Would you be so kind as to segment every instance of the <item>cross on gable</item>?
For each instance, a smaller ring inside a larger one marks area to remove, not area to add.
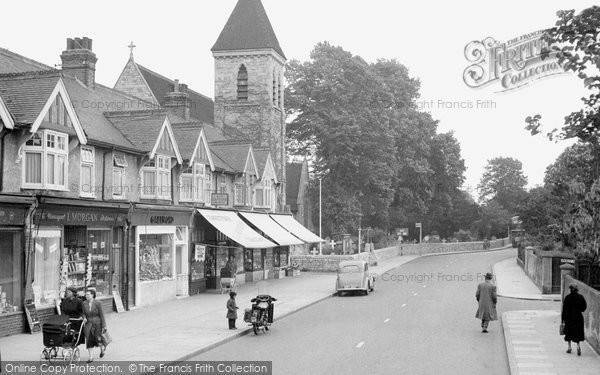
[[[331,240],[330,245],[333,249],[336,243],[334,240]]]
[[[134,44],[132,40],[130,43],[131,44],[127,46],[130,50],[130,55],[133,55],[133,49],[137,46],[135,45]]]
[[[319,251],[318,252],[314,246],[313,249],[311,252],[312,255],[316,255],[320,252]]]

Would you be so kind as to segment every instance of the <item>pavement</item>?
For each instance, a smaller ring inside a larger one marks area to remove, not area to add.
[[[303,273],[298,276],[245,284],[238,287],[236,301],[239,308],[237,324],[238,330],[228,330],[225,305],[229,296],[225,294],[204,293],[126,312],[106,314],[107,326],[113,341],[108,347],[103,361],[147,361],[176,362],[185,360],[251,332],[252,328],[243,322],[243,313],[245,308],[250,308],[250,300],[260,292],[267,292],[277,298],[274,309],[275,321],[332,296],[335,291],[336,273]],[[0,348],[3,361],[39,361],[43,346],[42,333],[14,335],[0,338]],[[370,267],[371,272],[381,274],[418,258],[418,256],[401,256],[378,262],[378,266]],[[80,346],[82,360],[87,360],[88,356],[84,346]],[[99,350],[95,348],[94,357],[98,361]]]
[[[582,355],[577,357],[575,343],[571,354],[566,354],[567,344],[558,333],[561,318],[559,310],[520,310],[504,312],[501,317],[509,363],[511,375],[556,374],[600,374],[600,357],[587,342],[581,343]],[[542,295],[538,288],[518,265],[515,258],[510,258],[492,265],[499,296],[503,297],[533,300],[561,300],[560,295]]]

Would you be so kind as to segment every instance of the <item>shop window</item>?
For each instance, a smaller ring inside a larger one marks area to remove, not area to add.
[[[254,261],[253,256],[253,249],[244,249],[244,271],[247,272],[251,272],[254,270],[253,265]]]
[[[273,252],[273,267],[280,267],[280,250],[278,249],[274,249]]]
[[[80,180],[81,184],[80,189],[80,196],[85,197],[95,197],[95,190],[94,183],[95,179],[94,172],[94,148],[90,147],[85,147],[81,146],[81,165]]]
[[[33,285],[34,300],[37,305],[53,305],[58,297],[60,260],[61,253],[60,249],[61,243],[61,230],[38,230],[34,232],[35,242],[34,276]]]
[[[258,249],[254,249],[252,250],[253,258],[253,269],[254,271],[258,271],[263,270],[263,263],[262,250]]]
[[[93,230],[88,230],[88,249],[91,260],[91,272],[90,287],[95,288],[98,297],[106,296],[110,296],[111,274],[110,263],[111,229],[95,229]]]
[[[143,186],[142,191],[142,198],[171,199],[171,167],[170,165],[171,161],[170,157],[156,155],[153,160],[150,160],[142,169],[142,182]]]
[[[42,188],[52,190],[66,190],[67,186],[68,172],[68,138],[66,134],[45,130],[36,132],[25,144],[23,148],[25,161],[23,169],[23,177],[22,179],[24,188]]]
[[[0,262],[0,313],[7,313],[21,310],[22,302],[21,288],[22,284],[22,267],[21,232],[5,231],[0,231],[0,258],[3,262]]]
[[[170,234],[141,234],[139,247],[140,281],[169,280],[173,279],[173,256],[174,258],[172,243],[173,245],[173,236]]]

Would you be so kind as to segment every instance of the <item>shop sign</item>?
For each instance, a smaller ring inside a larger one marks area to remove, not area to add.
[[[229,195],[226,193],[212,193],[211,196],[211,205],[216,206],[228,206],[228,199]]]
[[[4,208],[0,208],[0,225],[23,225],[25,218],[25,209],[19,208],[6,208],[2,207]]]
[[[196,244],[195,247],[195,254],[194,258],[196,262],[204,262],[205,258],[206,248],[207,247],[202,245]]]
[[[188,226],[191,218],[191,212],[156,211],[139,209],[133,212],[131,220],[132,225],[165,225]]]
[[[567,263],[571,264],[575,264],[575,259],[563,258],[561,258],[560,261],[561,264],[565,264]]]
[[[36,216],[36,223],[41,224],[68,225],[83,225],[92,226],[96,225],[109,226],[120,226],[125,225],[126,214],[122,212],[118,212],[106,210],[98,210],[94,211],[89,208],[65,208],[59,207],[50,209],[43,207],[37,209]]]

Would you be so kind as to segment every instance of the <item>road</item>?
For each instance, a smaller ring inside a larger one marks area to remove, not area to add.
[[[477,307],[474,295],[477,284],[496,262],[515,255],[514,248],[495,252],[447,255],[420,258],[378,277],[374,292],[368,296],[356,295],[330,298],[275,323],[267,334],[247,335],[191,359],[201,361],[253,361],[264,360],[273,361],[273,374],[509,374],[504,338],[500,321],[492,322],[488,334],[481,333],[480,322],[474,316]],[[559,302],[522,300],[499,298],[498,307],[499,316],[503,311],[530,309],[559,309]],[[242,309],[250,304],[245,301],[238,301]]]

